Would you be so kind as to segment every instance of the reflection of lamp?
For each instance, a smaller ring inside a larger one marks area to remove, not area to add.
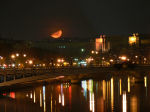
[[[126,96],[126,92],[124,92],[122,98],[123,96],[122,103],[123,109],[122,107],[123,111],[123,112],[127,112],[127,101]]]

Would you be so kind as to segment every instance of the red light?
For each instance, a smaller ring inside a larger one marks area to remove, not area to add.
[[[10,97],[13,99],[15,99],[15,92],[10,92]]]

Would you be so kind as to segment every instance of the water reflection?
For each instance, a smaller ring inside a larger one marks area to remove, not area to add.
[[[42,107],[42,94],[40,89],[40,107]]]
[[[145,76],[144,79],[144,86],[147,87],[147,76]]]
[[[134,112],[143,111],[147,111],[150,107],[148,106],[150,103],[148,92],[148,79],[149,76],[143,76],[142,80],[132,76],[126,76],[122,77],[114,76],[110,78],[108,78],[105,80],[92,80],[94,79],[85,80],[81,81],[81,85],[79,84],[73,84],[71,85],[68,81],[67,83],[53,84],[44,85],[39,87],[32,88],[14,92],[4,93],[1,95],[5,96],[0,99],[0,111],[14,112],[18,111],[19,112],[34,112],[32,111],[41,112],[78,112],[76,111],[82,112],[80,111],[87,112],[95,112],[116,111],[120,111],[125,112],[129,111]],[[140,101],[144,102],[145,104],[140,103]],[[137,84],[136,81],[140,81]],[[11,100],[8,99],[13,99]]]
[[[128,92],[130,92],[130,77],[128,77]]]
[[[113,110],[114,105],[114,82],[112,77],[111,79],[111,108],[113,112],[114,108]]]
[[[45,91],[45,86],[43,86],[43,101],[44,105],[43,103],[44,107],[44,112],[46,112],[46,104]]]
[[[126,92],[124,92],[122,96],[123,97],[122,101],[123,107],[123,112],[127,112],[127,101],[126,96]]]
[[[122,93],[122,82],[120,78],[119,82],[120,92],[120,96]]]
[[[138,104],[137,97],[136,96],[132,96],[130,102],[131,102],[130,105],[131,109],[129,110],[132,112],[138,112],[138,107],[137,102]]]

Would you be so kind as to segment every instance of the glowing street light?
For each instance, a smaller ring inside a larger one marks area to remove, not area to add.
[[[113,62],[115,60],[111,59],[110,58],[110,62]]]
[[[61,62],[61,59],[58,59],[57,62]]]
[[[16,53],[16,56],[19,57],[19,53]]]
[[[15,64],[12,64],[12,67],[15,67]]]
[[[57,61],[58,63],[63,62],[64,62],[64,59],[57,59]]]
[[[126,56],[122,56],[121,59],[122,60],[124,61],[128,59],[127,58]]]
[[[0,58],[2,61],[4,59],[1,55]]]
[[[97,54],[98,54],[98,51],[94,52]]]
[[[24,54],[23,53],[23,57],[26,57],[28,55]]]
[[[30,65],[34,63],[33,62],[32,60],[29,60],[29,63]]]
[[[82,48],[81,51],[82,52],[84,52],[86,50]]]
[[[92,51],[90,52],[93,54],[96,52]]]
[[[15,59],[15,55],[13,53],[11,56],[12,59]]]

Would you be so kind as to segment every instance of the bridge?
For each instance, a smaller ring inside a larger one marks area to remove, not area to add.
[[[62,77],[69,76],[77,78],[76,76],[80,74],[89,74],[100,73],[107,74],[112,73],[119,74],[123,74],[128,73],[126,74],[132,73],[130,74],[137,72],[142,73],[147,71],[147,73],[149,69],[150,71],[150,66],[146,66],[142,67],[140,66],[133,70],[128,69],[120,70],[119,70],[115,68],[111,67],[82,67],[84,68],[78,67],[70,67],[52,68],[35,68],[17,69],[0,69],[0,87],[10,86],[11,85],[24,83],[36,81],[41,81],[51,79],[49,80],[64,78]]]

